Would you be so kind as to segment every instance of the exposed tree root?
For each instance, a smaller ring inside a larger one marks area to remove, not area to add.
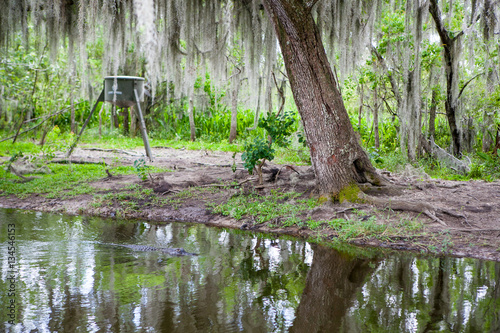
[[[83,150],[95,151],[112,152],[120,153],[139,157],[144,156],[144,155],[139,153],[126,151],[125,150],[117,149],[112,149],[94,148],[80,148]]]
[[[277,181],[280,174],[283,169],[287,167],[288,168],[300,175],[300,172],[296,170],[293,166],[289,165],[285,165],[281,167],[277,173],[274,179],[275,183]]]
[[[236,184],[213,184],[201,185],[201,187],[224,187],[222,188],[229,187],[238,187],[247,182],[256,180],[254,179],[256,178],[250,177]],[[256,186],[255,188],[257,188]]]
[[[103,165],[103,164],[107,166],[107,163],[103,162],[105,161],[99,162],[87,161],[77,160],[59,159],[55,159],[48,162],[51,164],[88,164],[99,165]]]
[[[437,213],[446,214],[458,218],[464,218],[468,225],[467,218],[465,215],[455,213],[443,208],[436,207],[428,203],[420,202],[415,202],[399,200],[385,199],[368,195],[364,193],[361,194],[361,199],[366,202],[375,206],[387,209],[406,211],[411,211],[424,214],[434,221],[444,226],[447,226],[445,222],[440,219],[437,215]]]
[[[32,177],[26,177],[16,170],[13,165],[11,165],[8,167],[8,171],[9,171],[13,174],[21,179],[21,180],[17,182],[19,182],[23,183],[28,182],[32,180],[38,178],[36,177],[30,176]]]

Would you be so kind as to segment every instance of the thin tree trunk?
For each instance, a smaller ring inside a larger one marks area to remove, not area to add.
[[[361,128],[362,117],[364,98],[364,87],[362,83],[360,86],[360,103],[358,117],[358,130],[362,129]]]
[[[258,125],[259,116],[260,114],[261,102],[262,96],[261,98],[262,82],[262,77],[259,77],[258,84],[258,96],[256,109],[254,117],[254,123],[252,127],[246,129],[249,130],[254,130],[256,129]]]
[[[461,141],[457,117],[457,100],[456,96],[458,95],[458,61],[455,59],[457,55],[455,50],[456,50],[458,40],[463,34],[463,32],[458,33],[455,37],[451,38],[450,33],[444,26],[441,16],[441,12],[438,5],[438,0],[430,0],[429,11],[434,20],[437,31],[440,37],[443,48],[443,60],[445,69],[447,85],[447,90],[445,104],[445,108],[451,133],[453,146],[452,149],[454,155],[459,156],[461,149]]]
[[[75,115],[74,98],[73,93],[71,93],[70,97],[70,101],[71,113],[70,117],[71,125],[70,123],[71,131],[76,134],[77,132],[76,124],[75,119]]]
[[[6,113],[4,110],[4,101],[5,101],[3,96],[4,92],[4,86],[1,86],[0,89],[0,120],[2,120],[2,118],[6,118],[4,119],[7,120]]]
[[[237,133],[237,126],[238,104],[238,96],[239,92],[240,84],[239,74],[237,74],[232,78],[233,82],[233,86],[231,102],[232,102],[231,107],[231,123],[230,128],[229,143],[231,143],[236,139]]]
[[[397,108],[399,111],[402,101],[402,100],[398,85],[394,76],[390,70],[388,68],[385,60],[375,47],[372,46],[371,51],[377,58],[384,71],[384,72],[388,78],[391,85],[391,90],[393,93],[397,103]]]
[[[124,136],[128,136],[129,134],[129,108],[123,108],[121,114],[122,112],[123,118],[123,134]]]
[[[494,38],[494,28],[487,24],[484,26],[483,33],[484,46],[486,53],[485,62],[486,82],[486,90],[490,96],[494,91],[498,83],[499,78],[498,76],[500,72],[496,69],[493,58],[489,49],[491,44],[491,39]],[[485,108],[483,116],[483,133],[482,148],[483,152],[488,152],[494,147],[495,120],[497,115],[496,107],[493,111],[489,108]],[[489,0],[484,1],[483,16],[487,17],[493,13],[493,3]],[[499,42],[497,52],[500,52],[500,44]]]
[[[429,110],[429,137],[435,137],[435,121],[436,117],[437,101],[437,91],[434,87],[432,90],[431,99],[431,104]]]
[[[99,113],[99,138],[102,138],[102,113],[104,109],[104,104],[103,102],[100,110]],[[74,132],[75,134],[77,133],[75,132]]]
[[[189,99],[189,105],[188,110],[190,129],[190,140],[194,142],[196,139],[196,131],[194,117],[194,109],[193,96],[190,96]]]
[[[379,122],[378,115],[379,104],[378,87],[375,87],[374,91],[374,95],[375,103],[373,111],[374,115],[373,123],[374,133],[374,142],[376,149],[379,149],[380,147],[379,126]]]
[[[130,124],[130,135],[131,137],[135,137],[136,136],[137,128],[137,118],[136,113],[133,108],[135,107],[131,105],[130,110],[130,115],[131,119]]]
[[[111,111],[112,117],[112,124],[113,124],[115,129],[118,129],[119,127],[119,122],[117,110],[116,106],[113,103],[112,108],[112,113]]]
[[[340,93],[338,85],[329,63],[321,40],[321,36],[311,13],[311,9],[305,1],[295,0],[265,0],[264,4],[274,26],[280,45],[294,98],[303,123],[319,190],[321,195],[336,195],[343,189],[351,185],[356,181],[361,182],[370,181],[374,183],[380,183],[381,179],[372,165],[366,153],[359,144],[351,124]]]

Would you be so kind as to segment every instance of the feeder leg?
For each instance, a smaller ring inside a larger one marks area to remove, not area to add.
[[[97,106],[100,102],[104,102],[104,89],[103,89],[100,94],[89,115],[83,125],[79,133],[76,137],[74,141],[71,145],[66,154],[66,158],[69,158],[73,150],[76,146],[84,130],[88,124],[91,118],[97,107]]]
[[[134,93],[136,101],[137,108],[135,108],[137,111],[139,118],[139,125],[142,137],[146,152],[146,153],[151,163],[153,160],[153,158],[146,128],[145,124],[140,105],[140,103],[137,90],[135,89],[134,88]]]

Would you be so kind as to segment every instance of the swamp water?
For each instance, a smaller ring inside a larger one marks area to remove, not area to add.
[[[278,238],[234,230],[226,230],[184,223],[155,224],[84,217],[71,217],[4,209],[0,209],[0,332],[284,332],[500,332],[500,263],[468,259],[423,257],[407,254],[381,253],[373,250],[352,248],[332,249],[291,238]],[[106,245],[102,243],[141,244],[159,247],[180,247],[200,255],[175,257],[156,252],[133,251],[125,247]]]

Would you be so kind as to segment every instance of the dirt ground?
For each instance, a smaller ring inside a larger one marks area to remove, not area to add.
[[[138,202],[139,208],[118,211],[119,204],[97,206],[93,195],[84,195],[66,200],[46,198],[38,195],[23,199],[15,197],[1,197],[0,207],[72,214],[83,214],[108,217],[136,218],[159,222],[181,221],[202,223],[222,227],[246,229],[261,232],[320,238],[334,241],[337,236],[336,232],[330,228],[311,230],[304,227],[274,227],[280,223],[256,223],[254,219],[244,217],[240,220],[212,213],[206,206],[206,202],[219,203],[238,193],[249,193],[253,190],[264,196],[274,189],[301,193],[304,198],[314,196],[315,181],[312,168],[307,166],[286,166],[270,163],[266,165],[265,183],[261,188],[242,166],[239,154],[235,158],[237,169],[235,173],[231,169],[233,162],[232,153],[205,151],[178,150],[169,148],[155,147],[153,151],[154,161],[147,164],[174,170],[154,175],[146,181],[140,181],[137,175],[113,175],[91,183],[97,190],[97,194],[120,193],[132,184],[153,189],[157,198],[177,198],[168,204],[149,198]],[[375,216],[378,223],[390,223],[394,225],[403,220],[416,220],[423,223],[425,229],[414,235],[401,234],[375,238],[358,237],[351,240],[351,244],[448,255],[500,261],[500,182],[468,181],[447,181],[432,179],[417,169],[408,166],[399,175],[380,170],[393,184],[389,189],[371,190],[370,195],[390,201],[405,203],[418,206],[424,202],[436,208],[437,216],[441,223],[417,212],[393,210],[389,208],[367,204],[346,202],[339,204],[328,202],[303,214],[302,219],[329,220],[336,218],[357,219]],[[92,150],[88,148],[76,148],[71,158],[74,162],[105,162],[111,166],[118,164],[130,165],[143,155],[143,150]],[[178,197],[179,193],[189,188],[193,189],[193,195]],[[201,191],[205,187],[211,191]]]

